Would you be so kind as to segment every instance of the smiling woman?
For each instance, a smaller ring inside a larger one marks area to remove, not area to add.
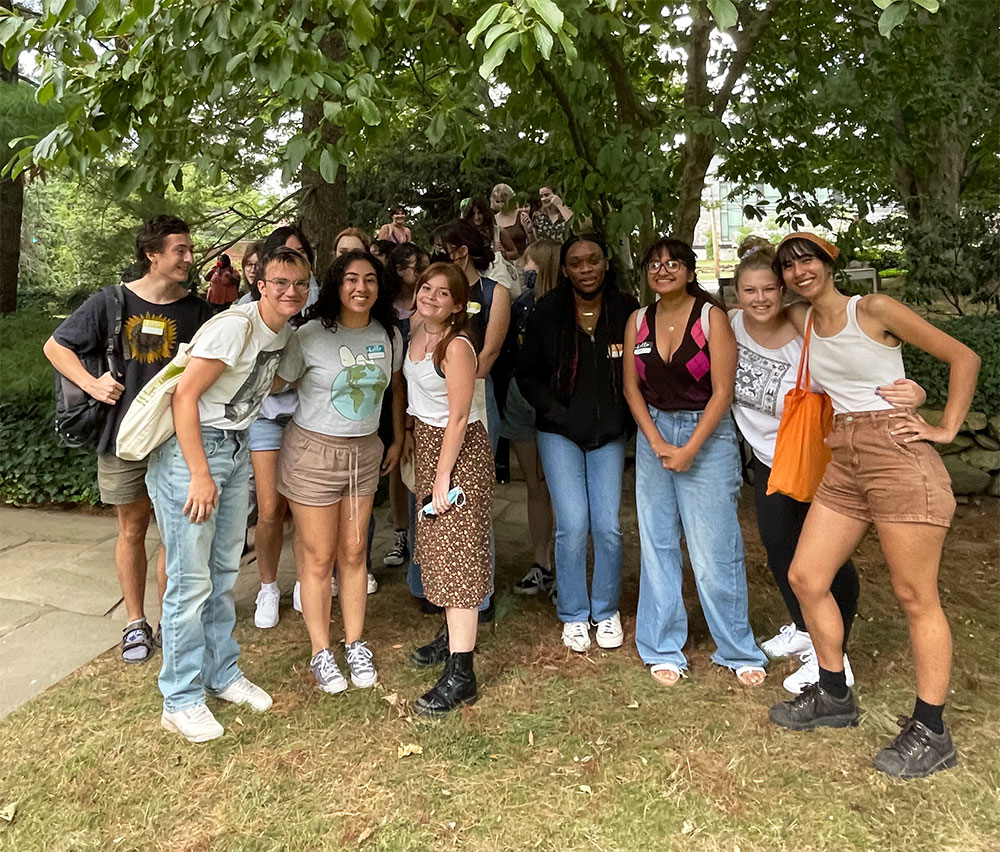
[[[311,668],[320,690],[335,694],[349,688],[330,647],[331,570],[337,565],[347,664],[355,687],[371,687],[378,681],[372,653],[362,638],[367,594],[366,549],[369,520],[379,477],[398,464],[403,441],[402,338],[395,325],[390,293],[382,286],[382,265],[365,251],[351,250],[337,257],[324,278],[319,297],[285,352],[277,374],[287,382],[298,382],[298,406],[281,442],[277,489],[287,500],[294,516],[301,606],[312,645]],[[377,433],[384,393],[392,382],[394,441],[385,451]]]

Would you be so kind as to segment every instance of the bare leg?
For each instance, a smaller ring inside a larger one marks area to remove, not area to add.
[[[389,495],[392,521],[394,529],[408,529],[408,514],[407,497],[408,491],[401,479],[398,466],[389,472]]]
[[[527,507],[529,528],[534,554],[534,562],[547,569],[551,569],[553,540],[553,519],[551,503],[535,440],[512,442],[517,460],[524,476],[527,493]]]
[[[449,634],[449,649],[451,653],[458,653],[474,651],[478,626],[478,609],[470,609],[450,607],[446,607],[445,611]]]
[[[250,453],[256,486],[258,509],[258,518],[255,536],[255,548],[257,556],[257,563],[262,583],[268,584],[276,581],[278,564],[283,544],[284,533],[283,524],[288,502],[277,491],[278,451],[259,451]]]
[[[829,671],[837,672],[843,670],[843,647],[844,629],[842,616],[831,591],[832,582],[840,567],[852,554],[868,528],[867,522],[848,517],[818,503],[814,502],[809,509],[788,575],[789,582],[798,600],[821,667]]]
[[[158,548],[156,567],[156,575],[159,601],[162,613],[162,603],[166,588],[167,581],[166,566],[166,547],[162,545]]]
[[[115,552],[115,558],[118,577],[125,605],[127,618],[131,622],[144,617],[144,596],[147,572],[147,559],[145,545],[145,538],[151,515],[151,504],[148,498],[144,496],[130,503],[116,506],[119,528]]]
[[[894,592],[907,617],[911,644],[915,660],[918,697],[930,704],[941,705],[947,700],[952,654],[952,639],[948,623],[941,607],[938,592],[938,578],[940,559],[947,527],[912,523],[876,523],[881,546],[888,565]]]
[[[299,544],[295,551],[303,557],[297,567],[303,616],[309,633],[313,655],[330,646],[329,629],[331,606],[330,582],[338,535],[338,524],[343,501],[328,507],[305,506],[291,501],[292,514],[295,520],[295,536]]]
[[[345,632],[345,642],[349,644],[361,638],[363,633],[367,595],[367,569],[366,562],[368,526],[374,498],[374,494],[357,497],[357,517],[352,514],[352,500],[345,496],[339,503],[339,512],[336,565],[337,565],[340,603]],[[326,595],[329,599],[329,588]]]

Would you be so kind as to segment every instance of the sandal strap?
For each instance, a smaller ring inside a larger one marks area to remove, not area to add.
[[[121,649],[122,653],[142,647],[148,651],[147,656],[154,652],[153,634],[149,624],[144,622],[136,625],[124,627],[123,634],[124,634]],[[140,633],[143,638],[128,638],[137,632]]]

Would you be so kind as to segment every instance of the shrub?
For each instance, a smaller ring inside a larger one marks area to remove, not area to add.
[[[1000,413],[1000,318],[995,315],[969,316],[943,320],[935,320],[935,324],[947,333],[964,343],[980,355],[982,360],[978,382],[972,408],[990,415]],[[906,345],[902,351],[907,376],[922,385],[927,393],[929,406],[942,407],[947,399],[949,372],[948,366],[920,349]]]
[[[0,494],[0,501],[17,504],[46,502],[99,503],[99,494],[96,479],[96,457],[92,450],[67,448],[56,439],[53,427],[54,401],[52,368],[42,352],[42,345],[59,321],[37,310],[20,312],[0,318]]]

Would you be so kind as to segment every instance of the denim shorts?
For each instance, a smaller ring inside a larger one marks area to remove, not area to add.
[[[868,522],[897,522],[920,523],[949,527],[956,507],[949,476],[940,457],[931,444],[923,441],[907,443],[889,433],[894,424],[889,411],[836,414],[832,430],[825,440],[833,455],[813,500],[840,514]]]
[[[512,442],[534,441],[536,436],[535,417],[535,410],[523,397],[519,390],[516,380],[511,380],[509,387],[503,416],[501,420],[500,435]]]
[[[284,429],[291,419],[291,415],[282,415],[275,419],[271,419],[260,417],[251,424],[249,428],[250,452],[270,451],[278,451],[281,445],[281,441]]]

